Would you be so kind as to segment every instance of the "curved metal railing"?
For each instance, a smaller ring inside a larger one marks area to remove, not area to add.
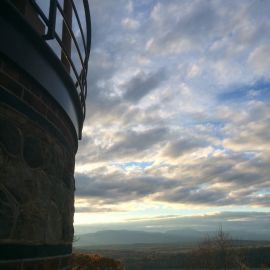
[[[88,0],[82,0],[81,2],[83,5],[85,21],[85,32],[75,4],[73,0],[64,0],[64,7],[60,4],[58,0],[50,0],[50,3],[48,15],[45,15],[45,12],[35,0],[30,0],[31,4],[38,14],[46,26],[47,30],[44,36],[43,36],[45,40],[56,40],[61,50],[61,60],[68,73],[72,72],[75,78],[73,81],[78,93],[82,109],[83,119],[85,118],[85,102],[87,94],[87,80],[88,62],[90,54],[91,40],[91,20]],[[79,41],[72,27],[72,18],[76,19],[78,27],[77,31],[79,31],[82,43],[83,51],[81,49],[79,45]],[[62,18],[63,27],[61,37],[56,30],[56,20],[59,13]],[[73,62],[71,54],[71,42],[73,42],[79,61],[80,66]]]

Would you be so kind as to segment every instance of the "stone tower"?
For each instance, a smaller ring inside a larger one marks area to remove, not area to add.
[[[76,1],[70,0],[59,1],[55,0],[38,1],[32,0],[0,0],[0,7],[0,269],[18,269],[22,270],[31,269],[67,269],[72,248],[73,233],[74,195],[74,162],[79,138],[80,140],[85,113],[85,101],[87,90],[86,79],[91,37],[90,14],[87,0]]]

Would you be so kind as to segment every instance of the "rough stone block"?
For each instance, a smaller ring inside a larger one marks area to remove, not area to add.
[[[41,167],[43,163],[43,159],[41,143],[39,138],[33,136],[29,136],[24,139],[23,155],[24,159],[28,165],[32,168],[36,168]]]
[[[14,155],[18,155],[21,151],[22,143],[21,134],[18,128],[17,128],[10,123],[6,122],[8,121],[0,120],[0,142],[4,147],[8,153]]]
[[[61,231],[62,221],[61,213],[58,208],[58,207],[55,203],[51,201],[50,204],[50,206],[48,212],[47,224],[46,231],[46,242],[51,242],[49,243],[57,242],[61,241],[63,236],[62,235],[62,229]]]
[[[46,226],[47,218],[47,206],[42,203],[38,201],[32,201],[32,202],[25,204],[21,206],[20,211],[18,218],[16,229],[14,233],[14,240],[17,239],[29,242],[37,242],[44,241],[45,235]]]
[[[0,226],[0,239],[9,239],[12,232],[12,230],[16,224],[16,222],[18,214],[18,206],[15,200],[9,192],[4,186],[0,184],[0,221],[1,219]]]

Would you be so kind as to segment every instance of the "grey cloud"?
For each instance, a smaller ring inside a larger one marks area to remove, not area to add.
[[[254,160],[247,161],[245,156],[239,155],[223,157],[213,157],[209,159],[200,160],[200,163],[189,165],[182,165],[180,171],[177,165],[170,168],[173,170],[177,169],[179,173],[174,178],[162,177],[158,170],[154,167],[150,170],[146,170],[143,175],[130,176],[123,171],[116,173],[109,173],[103,169],[92,171],[89,175],[77,174],[77,196],[81,197],[96,198],[102,200],[104,204],[126,202],[133,200],[139,200],[151,195],[151,200],[185,204],[202,205],[208,206],[251,205],[269,206],[269,197],[268,193],[264,194],[261,190],[269,190],[268,178],[269,172],[269,167],[267,162],[260,166],[260,173],[257,172],[256,164],[261,162]],[[221,188],[214,187],[216,184],[226,184]]]
[[[206,36],[213,35],[213,30],[217,25],[218,21],[218,17],[210,2],[208,1],[199,1],[193,7],[189,13],[182,15],[184,16],[179,16],[179,20],[176,25],[174,29],[165,36],[164,39],[173,39],[176,33],[180,36],[188,38],[194,40],[201,41],[205,40]]]
[[[232,170],[234,165],[237,160],[233,158],[226,158],[223,157],[219,158],[214,158],[209,160],[202,163],[198,166],[201,173],[205,180],[205,181],[214,180],[218,178],[227,172]]]
[[[207,141],[190,136],[189,138],[181,138],[173,142],[170,142],[166,147],[164,151],[164,154],[170,157],[176,158],[184,154],[193,150],[199,149],[199,148],[207,146],[209,144]]]
[[[123,154],[132,153],[134,154],[141,151],[150,150],[155,144],[159,144],[163,142],[169,133],[168,129],[164,127],[160,127],[158,128],[154,128],[144,131],[140,132],[131,130],[124,133],[122,139],[118,142],[113,145],[108,151],[110,153],[114,153],[117,155],[122,153]]]
[[[248,186],[252,184],[256,185],[266,181],[267,177],[266,177],[268,169],[267,163],[262,160],[255,159],[247,160],[245,154],[239,155],[232,155],[225,157],[213,157],[205,160],[201,162],[198,166],[194,166],[194,169],[200,171],[201,178],[203,182],[220,183],[234,183],[240,187],[243,186]],[[256,168],[258,163],[260,163],[260,167]]]
[[[81,206],[75,206],[75,209],[76,213],[97,213],[112,212],[116,212],[117,210],[113,208],[105,207],[89,206],[79,207]]]
[[[166,77],[165,75],[165,71],[161,68],[160,70],[154,73],[146,74],[143,72],[141,72],[132,78],[126,83],[122,86],[125,92],[123,96],[125,100],[132,102],[137,102],[160,85],[161,81],[162,83]]]
[[[150,122],[152,126],[165,126],[167,122],[166,119],[162,118],[160,110],[160,107],[157,108],[156,106],[152,106],[146,109],[142,109],[137,107],[129,107],[129,108],[123,115],[123,125],[126,126],[132,125],[136,125],[140,124],[145,126],[149,125]]]
[[[136,156],[142,156],[146,153],[153,151],[153,148],[161,146],[169,135],[171,131],[166,127],[158,127],[156,128],[151,128],[147,130],[143,131],[136,131],[131,129],[115,132],[111,134],[112,139],[109,146],[107,141],[101,136],[105,135],[101,133],[88,135],[82,141],[82,145],[79,146],[80,150],[76,158],[77,163],[80,164],[88,162],[113,161],[118,161],[127,158],[131,160],[136,159]],[[96,136],[100,137],[99,139],[103,141],[104,145],[97,145],[94,141]]]
[[[191,1],[187,2],[171,1],[164,3],[161,1],[156,5],[161,7],[158,15],[158,19],[149,22],[148,30],[149,27],[149,37],[153,39],[153,47],[156,54],[181,53],[191,51],[196,53],[201,52],[206,56],[209,62],[219,59],[223,60],[226,55],[226,61],[232,61],[231,65],[235,65],[235,60],[242,62],[243,58],[247,59],[249,51],[261,43],[269,43],[270,37],[270,26],[266,13],[268,9],[268,5],[267,1],[251,1],[247,0],[244,4],[238,1]],[[213,52],[208,48],[215,43],[220,45]]]
[[[165,201],[173,202],[176,203],[206,205],[225,205],[230,204],[230,202],[226,197],[226,190],[218,190],[212,189],[210,190],[196,189],[193,187],[189,187],[191,188],[182,188],[173,190],[168,192],[164,192],[158,199]]]
[[[249,104],[243,113],[243,108],[241,113],[246,115],[246,117],[242,119],[236,120],[230,122],[224,126],[224,132],[226,136],[224,140],[224,145],[228,148],[233,150],[249,152],[259,152],[264,153],[268,147],[270,138],[268,130],[269,130],[270,122],[268,117],[269,111],[269,105],[261,102],[256,101]]]
[[[176,187],[159,194],[157,199],[168,202],[200,205],[217,206],[240,205],[255,205],[268,206],[269,202],[269,175],[270,173],[268,164],[270,159],[257,158],[248,158],[244,153],[238,154],[221,157],[210,157],[206,159],[202,159],[197,163],[189,165],[179,165],[179,168],[172,167],[170,170],[175,171],[174,175],[180,180],[174,179],[179,183]],[[156,170],[159,175],[158,169],[151,168],[152,174]],[[265,195],[264,190],[268,191]],[[222,186],[217,188],[220,184]]]
[[[229,182],[236,183],[239,185],[248,186],[248,185],[260,182],[263,178],[261,174],[262,173],[256,172],[257,173],[245,172],[237,172],[237,170],[231,170],[233,171],[228,171],[224,174],[219,176],[219,180],[225,182]]]
[[[187,3],[180,3],[177,1],[171,1],[169,4],[161,2],[156,7],[160,6],[160,11],[158,15],[154,17],[154,25],[156,22],[156,26],[149,26],[150,29],[155,31],[156,35],[154,35],[153,43],[157,50],[156,53],[162,53],[167,52],[178,53],[178,49],[182,42],[186,43],[185,47],[183,51],[187,51],[207,45],[209,41],[209,36],[214,37],[221,24],[218,19],[217,12],[214,8],[211,1],[199,1]],[[176,16],[176,14],[172,14],[172,5],[174,5],[173,12],[179,11],[180,16]]]
[[[268,181],[269,169],[266,161],[262,160],[264,159],[255,158],[248,160],[245,154],[239,154],[235,155],[231,154],[230,156],[224,157],[211,158],[201,163],[198,168],[193,168],[200,171],[201,177],[204,182],[219,183],[229,183],[234,184],[240,189],[248,186],[255,185],[253,186],[259,185]],[[256,164],[260,164],[259,168]]]
[[[111,174],[102,175],[104,174],[93,175],[77,174],[76,179],[77,185],[76,196],[80,197],[89,198],[97,198],[102,200],[105,204],[112,203],[116,204],[122,202],[127,202],[133,200],[138,200],[155,193],[160,191],[169,189],[176,185],[176,183],[167,179],[161,177],[141,176],[127,177],[126,175],[122,174],[111,173]]]
[[[222,156],[204,158],[193,164],[172,165],[169,170],[172,175],[178,175],[171,179],[160,176],[163,174],[155,166],[145,171],[143,177],[136,176],[131,178],[124,171],[117,173],[106,173],[101,167],[99,171],[90,172],[88,176],[84,175],[78,175],[77,186],[77,192],[78,196],[98,197],[107,202],[109,200],[114,203],[143,198],[152,194],[152,201],[159,200],[175,203],[185,203],[199,205],[217,206],[240,205],[254,205],[269,206],[269,195],[257,196],[264,190],[269,190],[269,180],[268,176],[270,175],[269,158],[248,156],[244,153],[228,153],[228,155]],[[122,141],[116,144],[107,151],[104,151],[101,156],[103,161],[107,159],[112,160],[120,160],[118,158],[130,156],[130,160],[135,157],[138,152],[151,151],[156,143],[162,142],[166,137],[167,130],[158,130],[154,129],[143,133],[130,132],[123,137]],[[224,184],[225,186],[221,188],[216,188],[215,184]]]

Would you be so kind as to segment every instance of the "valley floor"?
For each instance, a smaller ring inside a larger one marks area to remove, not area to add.
[[[196,253],[198,250],[195,245],[189,244],[184,245],[178,244],[160,244],[162,245],[154,244],[143,244],[141,245],[138,244],[134,245],[106,246],[90,246],[78,247],[74,250],[83,253],[92,253],[115,259],[121,261],[127,270],[168,270],[191,269],[199,269],[208,262],[206,257],[206,262],[202,260],[205,255]],[[237,255],[237,259],[240,267],[247,267],[246,269],[270,269],[270,244],[255,242],[257,243],[238,243],[238,245],[233,248],[233,253]],[[207,270],[207,266],[202,268]]]

